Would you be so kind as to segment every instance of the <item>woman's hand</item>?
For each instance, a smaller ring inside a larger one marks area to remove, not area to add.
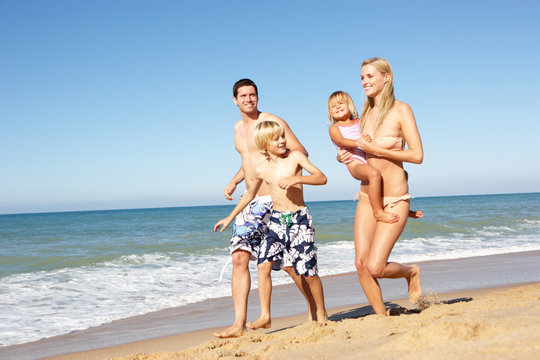
[[[377,155],[377,151],[380,149],[380,146],[376,145],[369,136],[370,135],[365,135],[358,139],[357,142],[358,147],[364,151],[365,152],[373,155]]]
[[[344,148],[338,147],[337,160],[337,161],[341,163],[346,164],[350,163],[353,159],[352,158],[353,153],[348,150]]]

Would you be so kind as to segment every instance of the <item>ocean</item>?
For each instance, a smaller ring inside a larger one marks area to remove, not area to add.
[[[213,223],[229,214],[234,205],[125,210],[0,215],[0,347],[18,344],[89,328],[120,319],[164,309],[230,295],[230,277],[232,267],[227,249],[230,236],[229,229],[222,233],[213,233]],[[461,258],[526,251],[540,250],[540,193],[412,198],[410,208],[423,211],[424,219],[410,219],[404,232],[395,246],[389,260],[403,262]],[[353,222],[356,203],[349,201],[308,202],[315,224],[320,276],[354,272]],[[273,274],[273,284],[290,283],[290,278],[279,272]],[[256,276],[252,276],[252,289],[256,288]]]

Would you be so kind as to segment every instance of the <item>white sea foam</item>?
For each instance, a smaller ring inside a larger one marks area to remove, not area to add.
[[[2,299],[0,310],[4,319],[0,324],[0,344],[4,346],[27,342],[100,325],[115,320],[218,297],[230,295],[230,277],[232,267],[229,254],[197,256],[192,255],[156,253],[152,254],[124,256],[110,262],[76,268],[11,275],[0,280],[0,292]],[[476,238],[443,237],[430,239],[420,238],[399,241],[395,247],[390,260],[404,262],[450,259],[525,251],[540,250],[540,243],[534,239],[516,238],[509,241],[494,243],[487,246]],[[354,246],[352,241],[340,241],[319,246],[319,267],[321,277],[354,271]],[[277,285],[292,282],[288,276],[281,272],[273,274],[273,283]],[[251,271],[256,272],[255,263],[251,262]],[[256,276],[251,287],[256,288]]]

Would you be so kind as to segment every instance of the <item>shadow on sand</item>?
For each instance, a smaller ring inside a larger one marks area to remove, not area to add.
[[[430,294],[421,298],[417,304],[418,307],[410,309],[406,308],[394,303],[390,302],[385,303],[388,315],[393,316],[417,314],[433,305],[452,304],[462,302],[469,302],[474,299],[470,297],[464,297],[447,300],[439,300],[436,294]],[[346,319],[354,319],[374,314],[371,306],[367,305],[362,307],[355,308],[335,313],[328,317],[328,321],[340,321]],[[285,327],[267,332],[269,334],[278,332],[295,327],[298,325],[293,325],[291,326]]]

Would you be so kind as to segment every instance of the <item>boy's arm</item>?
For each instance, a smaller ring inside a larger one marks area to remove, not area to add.
[[[297,184],[316,185],[322,185],[326,184],[327,180],[326,176],[316,166],[312,164],[306,156],[303,153],[295,151],[297,152],[293,152],[288,156],[293,156],[299,165],[310,174],[306,176],[302,175],[287,177],[280,179],[279,184],[280,188],[287,189]]]
[[[233,200],[232,194],[233,194],[236,188],[236,186],[244,180],[244,174],[242,166],[234,176],[230,182],[225,188],[224,190],[224,194],[225,198],[229,200]]]
[[[246,189],[246,193],[240,198],[240,200],[229,216],[217,222],[214,226],[215,233],[221,226],[220,232],[223,232],[227,227],[240,212],[254,199],[261,185],[262,180],[258,178],[251,182],[250,181],[250,186]]]

